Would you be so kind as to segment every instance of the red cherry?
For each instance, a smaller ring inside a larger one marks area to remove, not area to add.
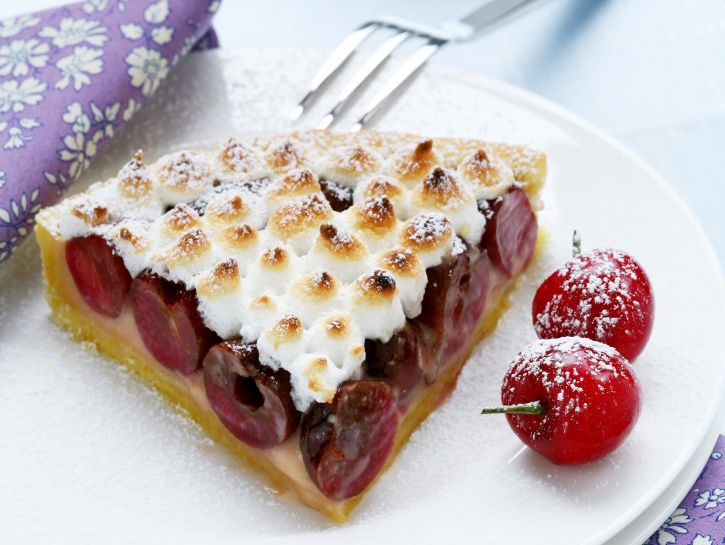
[[[554,338],[570,336],[584,337],[610,345],[630,361],[634,360],[643,350],[651,334],[654,316],[654,296],[650,282],[642,267],[629,255],[618,250],[606,249],[577,255],[546,279],[537,290],[532,305],[533,322],[537,335],[541,338]]]
[[[97,234],[83,237],[77,237],[67,241],[65,249],[66,261],[77,288],[86,303],[97,313],[110,317],[116,317],[121,313],[132,279],[124,264],[122,258],[114,252],[110,244],[102,237]]]
[[[481,244],[488,252],[493,263],[502,269],[510,276],[516,276],[527,268],[532,258],[536,244],[538,228],[537,218],[533,211],[528,197],[524,191],[517,187],[513,187],[500,197],[490,202],[485,204],[483,212],[487,219],[486,225]]]
[[[385,382],[369,380],[359,380],[342,383],[335,395],[332,404],[322,403],[313,404],[303,417],[300,428],[300,449],[309,475],[324,495],[334,500],[342,500],[359,494],[377,477],[392,449],[398,422],[395,394]]]
[[[518,354],[504,377],[501,396],[504,407],[484,409],[482,413],[505,412],[510,426],[524,443],[556,464],[580,464],[596,460],[615,450],[625,439],[637,421],[640,411],[640,388],[632,366],[612,347],[587,339],[571,337],[558,339],[537,341]]]
[[[136,278],[131,285],[131,300],[136,326],[145,345],[154,357],[162,364],[168,368],[186,375],[190,374],[198,369],[209,348],[218,340],[217,336],[205,326],[197,310],[198,302],[194,292],[185,290],[182,286],[163,279],[155,275],[145,274]]]
[[[275,371],[260,363],[256,345],[235,340],[220,343],[210,349],[203,362],[203,369],[205,388],[210,405],[224,425],[240,440],[256,448],[269,448],[282,442],[294,432],[299,422],[300,414],[295,407],[291,395],[290,373],[282,369]]]

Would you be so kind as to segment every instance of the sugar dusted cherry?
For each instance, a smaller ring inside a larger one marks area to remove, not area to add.
[[[629,255],[621,251],[610,249],[599,249],[583,254],[578,253],[576,240],[574,257],[553,273],[541,284],[535,295],[532,306],[533,324],[539,338],[554,338],[570,336],[584,337],[610,345],[630,361],[634,360],[643,350],[651,334],[654,316],[654,296],[651,284],[643,268]]]
[[[505,413],[512,429],[524,443],[556,464],[578,464],[595,461],[619,447],[635,425],[640,413],[640,387],[632,366],[612,347],[587,339],[570,337],[551,340],[539,340],[518,354],[505,375],[501,390],[501,399],[504,406],[483,409],[482,414]]]

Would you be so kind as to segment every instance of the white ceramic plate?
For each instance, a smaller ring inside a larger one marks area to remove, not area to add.
[[[30,242],[0,272],[0,514],[2,533],[8,542],[101,543],[284,542],[325,544],[354,541],[438,543],[480,541],[488,543],[598,544],[615,535],[647,508],[674,481],[706,437],[722,395],[723,371],[720,331],[725,319],[725,288],[719,266],[703,234],[682,204],[653,172],[612,141],[549,102],[500,83],[430,65],[379,123],[379,128],[488,138],[540,146],[549,154],[551,167],[540,224],[549,232],[549,244],[514,297],[513,305],[494,335],[483,342],[468,363],[451,398],[420,427],[393,466],[359,506],[349,524],[335,527],[314,513],[276,498],[259,481],[143,385],[103,358],[87,352],[50,323],[43,299],[38,253]],[[657,299],[656,325],[650,344],[636,364],[644,391],[644,412],[627,444],[605,460],[582,467],[558,468],[520,445],[503,418],[479,416],[479,407],[498,400],[500,379],[513,355],[535,337],[530,324],[530,304],[536,284],[568,257],[570,232],[575,226],[583,232],[585,247],[613,246],[629,250],[651,275]],[[149,158],[188,142],[213,139],[229,133],[288,129],[284,117],[322,57],[320,53],[278,50],[205,53],[186,61],[75,189],[114,173],[134,148],[143,146]]]

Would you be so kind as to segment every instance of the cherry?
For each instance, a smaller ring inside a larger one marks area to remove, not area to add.
[[[334,211],[341,212],[353,205],[353,191],[351,187],[344,186],[330,180],[320,179],[319,181],[322,192]]]
[[[144,274],[134,279],[131,288],[131,300],[135,322],[140,335],[145,345],[154,357],[166,367],[185,375],[191,374],[199,368],[207,351],[219,338],[205,326],[197,308],[198,302],[194,292],[185,290],[182,286],[151,274]]]
[[[527,195],[523,190],[517,187],[513,187],[500,197],[492,201],[485,206],[483,212],[487,219],[485,230],[481,244],[488,252],[493,263],[498,266],[511,276],[516,276],[527,268],[533,256],[536,243],[538,228],[537,220]]]
[[[632,366],[613,347],[584,338],[569,337],[558,339],[537,341],[518,354],[505,375],[501,390],[502,407],[483,409],[482,414],[506,413],[508,421],[513,430],[524,443],[556,464],[580,464],[596,460],[615,450],[626,438],[636,423],[640,412],[640,387]]]
[[[359,380],[344,383],[340,386],[331,404],[315,403],[303,416],[300,429],[300,447],[305,465],[311,478],[324,495],[334,500],[342,500],[359,494],[377,477],[392,449],[398,422],[394,391],[385,382],[370,380]]]
[[[115,253],[111,245],[102,237],[98,235],[73,238],[66,243],[65,250],[66,261],[72,277],[79,292],[87,304],[97,313],[110,317],[116,317],[120,315],[130,287],[132,279],[124,264],[123,259]]]
[[[416,329],[408,320],[402,330],[395,333],[389,341],[385,343],[368,339],[365,343],[365,351],[366,357],[363,367],[365,376],[383,380],[393,388],[399,401],[404,400],[422,379],[423,371],[422,367],[424,359],[423,348]]]
[[[219,343],[210,349],[203,362],[204,383],[210,405],[226,428],[240,440],[256,448],[269,448],[282,442],[294,432],[300,420],[300,414],[295,407],[291,395],[290,373],[282,369],[275,371],[260,363],[256,345],[236,340]]]
[[[650,282],[643,268],[629,255],[617,250],[605,249],[583,254],[575,252],[575,256],[547,278],[538,289],[533,300],[532,311],[534,327],[539,338],[553,338],[569,336],[584,337],[610,345],[631,362],[642,352],[651,334],[654,316],[654,296]]]

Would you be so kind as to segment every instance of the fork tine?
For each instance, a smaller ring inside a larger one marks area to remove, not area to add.
[[[347,36],[333,52],[313,78],[309,85],[309,89],[294,109],[291,116],[292,120],[299,118],[306,107],[320,88],[342,65],[365,38],[366,38],[381,24],[374,22],[367,22]]]
[[[448,42],[446,40],[436,39],[430,39],[428,42],[417,49],[408,57],[398,69],[382,87],[378,93],[373,96],[365,109],[365,112],[350,129],[352,131],[359,131],[377,112],[387,99],[436,52]]]
[[[352,77],[350,81],[342,90],[335,105],[322,119],[317,128],[324,129],[330,126],[337,115],[351,99],[354,94],[387,59],[395,49],[411,36],[411,32],[405,30],[401,30],[390,37],[377,48],[363,65]]]

